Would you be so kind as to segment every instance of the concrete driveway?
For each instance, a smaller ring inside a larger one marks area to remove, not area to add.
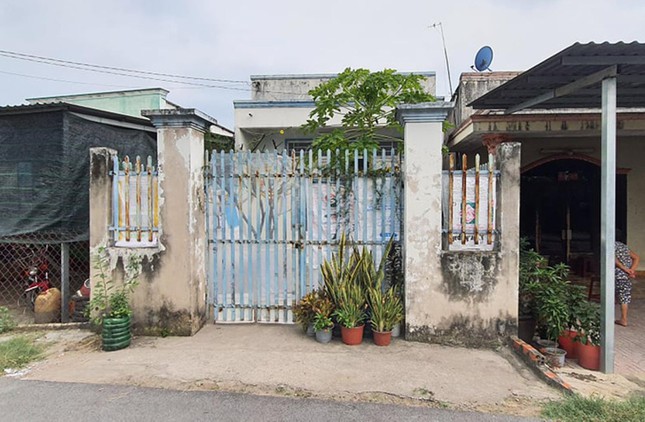
[[[377,347],[368,339],[360,346],[346,346],[337,338],[325,346],[304,335],[298,327],[281,325],[219,325],[206,325],[196,336],[164,338],[138,337],[128,349],[114,352],[103,352],[98,349],[98,340],[81,342],[83,347],[70,347],[33,366],[23,377],[32,380],[131,385],[188,390],[216,390],[275,395],[404,403],[418,405],[433,405],[518,414],[535,415],[535,402],[558,398],[561,394],[540,380],[508,350],[495,351],[448,347],[396,340],[388,347]]]

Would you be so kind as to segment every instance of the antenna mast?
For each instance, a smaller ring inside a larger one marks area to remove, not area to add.
[[[446,65],[447,70],[449,87],[450,91],[450,96],[452,96],[453,92],[452,87],[450,70],[449,63],[448,55],[446,47],[444,34],[442,24],[443,23],[439,22],[431,25],[430,28],[439,28],[442,40],[442,42],[444,54]]]

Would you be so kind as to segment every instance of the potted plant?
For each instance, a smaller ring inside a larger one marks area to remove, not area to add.
[[[568,327],[569,315],[569,308],[567,300],[567,292],[570,284],[565,279],[569,269],[564,265],[558,265],[553,267],[547,267],[544,272],[542,280],[532,289],[535,299],[538,318],[538,323],[544,327],[547,339],[553,342],[550,347],[542,349],[552,365],[559,367],[563,365],[566,353],[567,351],[557,348],[557,342],[559,335]]]
[[[371,323],[374,343],[379,346],[386,346],[390,344],[392,336],[392,330],[395,324],[399,323],[402,319],[403,315],[403,306],[395,287],[391,287],[384,292],[381,286],[377,285],[368,289],[368,302],[371,312]]]
[[[568,310],[568,315],[566,327],[559,337],[558,342],[561,348],[567,352],[566,357],[572,359],[577,359],[577,344],[576,339],[578,335],[577,326],[580,306],[587,302],[584,290],[585,287],[573,285],[569,283],[566,290],[566,298]]]
[[[103,350],[110,351],[122,349],[130,345],[131,341],[131,319],[132,311],[129,301],[130,295],[138,284],[137,276],[140,272],[140,259],[133,256],[129,257],[125,270],[126,276],[124,282],[119,285],[112,280],[107,271],[108,258],[105,248],[100,247],[95,257],[95,268],[98,272],[97,280],[92,285],[91,299],[87,308],[92,324],[101,328],[102,346]]]
[[[331,317],[334,310],[334,306],[332,302],[321,289],[315,291],[315,294],[312,301],[312,309],[314,313],[313,324],[316,340],[322,343],[328,343],[331,339],[334,323]]]
[[[327,343],[331,341],[332,335],[332,329],[334,325],[333,321],[330,316],[325,315],[320,313],[316,313],[314,318],[314,322],[313,324],[315,332],[315,337],[318,342],[323,343]]]
[[[578,331],[577,342],[578,362],[581,367],[592,370],[598,370],[600,367],[600,359],[601,323],[600,308],[598,304],[585,301],[578,307],[578,319],[577,323]]]
[[[319,290],[315,290],[309,293],[308,293],[296,304],[293,307],[294,320],[301,326],[308,336],[314,336],[315,333],[314,328],[314,319],[315,317],[314,304],[319,294]]]
[[[363,290],[358,283],[344,283],[338,287],[337,294],[337,303],[334,315],[341,327],[341,335],[343,343],[350,345],[357,345],[361,343],[363,335],[366,303]]]

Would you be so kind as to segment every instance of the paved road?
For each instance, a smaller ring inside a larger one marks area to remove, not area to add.
[[[60,421],[191,421],[305,421],[309,422],[322,421],[524,421],[528,419],[494,415],[415,407],[361,403],[353,403],[247,395],[218,392],[188,392],[124,386],[98,385],[18,380],[1,377],[0,382],[0,419],[7,421],[53,422]]]

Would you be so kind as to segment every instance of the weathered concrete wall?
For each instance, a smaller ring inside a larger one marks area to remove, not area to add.
[[[123,280],[128,261],[133,257],[142,259],[142,269],[138,276],[140,283],[132,297],[134,330],[140,333],[166,335],[191,335],[197,332],[206,321],[206,244],[204,202],[204,151],[203,134],[215,120],[194,110],[179,109],[175,110],[151,110],[143,112],[158,129],[158,167],[160,228],[158,248],[141,248],[137,249],[112,247],[108,234],[108,217],[105,210],[109,210],[109,189],[104,179],[91,180],[91,186],[97,188],[91,194],[93,201],[91,205],[91,247],[95,253],[99,246],[107,246],[110,257],[110,270],[115,281],[119,282]],[[103,163],[104,159],[97,155],[96,163],[92,163],[92,176],[110,168]]]
[[[521,72],[481,72],[473,73],[469,72],[467,73],[462,73],[460,77],[460,82],[454,99],[455,103],[455,107],[450,114],[449,119],[457,128],[474,113],[473,108],[466,105],[518,75]]]
[[[252,84],[252,100],[263,101],[283,101],[312,100],[308,92],[321,84],[330,80],[337,76],[336,74],[287,74],[285,75],[252,75],[250,79]],[[436,73],[431,71],[424,72],[413,72],[422,75],[426,78],[421,84],[429,94],[435,95],[436,91]],[[403,74],[409,74],[409,72],[400,72]]]
[[[519,226],[520,144],[501,144],[495,156],[502,172],[497,199],[499,228],[501,232],[496,250],[492,252],[448,252],[442,250],[441,202],[442,198],[442,164],[441,149],[442,141],[441,122],[446,111],[441,104],[435,104],[433,108],[428,105],[404,106],[399,109],[400,119],[405,126],[404,201],[404,248],[406,316],[406,338],[413,340],[474,346],[498,344],[500,335],[514,333],[517,325],[517,303],[519,260]]]

